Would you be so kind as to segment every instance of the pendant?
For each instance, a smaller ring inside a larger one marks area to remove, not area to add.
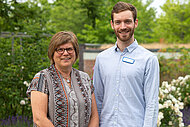
[[[68,79],[65,81],[68,83],[70,83],[70,80]]]

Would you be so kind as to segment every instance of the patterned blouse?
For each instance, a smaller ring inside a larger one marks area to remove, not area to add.
[[[31,90],[32,91],[39,91],[48,95],[48,111],[47,116],[51,122],[52,122],[55,127],[87,127],[88,125],[91,113],[91,105],[92,101],[91,96],[94,91],[94,88],[92,84],[91,85],[91,80],[87,73],[78,70],[73,68],[71,74],[71,87],[68,86],[67,83],[53,64],[50,67],[41,71],[35,75],[27,91],[27,95],[30,97]]]

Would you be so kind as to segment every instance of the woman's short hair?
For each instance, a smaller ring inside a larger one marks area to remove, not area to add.
[[[67,31],[61,31],[59,32],[58,32],[54,35],[53,36],[50,42],[48,50],[48,56],[50,60],[51,64],[54,64],[53,56],[55,51],[57,47],[63,44],[70,43],[72,43],[73,47],[75,51],[76,57],[75,62],[78,58],[79,54],[79,48],[78,41],[76,36],[73,32]]]
[[[129,3],[123,2],[119,1],[121,2],[116,3],[113,8],[111,14],[111,19],[113,23],[114,21],[113,13],[114,15],[114,13],[118,13],[128,10],[132,12],[134,21],[135,23],[137,16],[137,11],[136,7]]]

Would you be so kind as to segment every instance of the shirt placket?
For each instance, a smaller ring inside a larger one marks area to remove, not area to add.
[[[115,80],[116,78],[115,82],[116,86],[115,84],[115,95],[113,96],[115,96],[114,111],[114,127],[117,127],[118,125],[118,119],[119,105],[119,92],[120,82],[121,72],[121,68],[122,56],[123,55],[119,54],[119,58],[118,62],[117,66],[118,65],[116,69],[116,75]]]

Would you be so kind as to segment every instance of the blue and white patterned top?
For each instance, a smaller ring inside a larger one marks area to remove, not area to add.
[[[117,46],[117,42],[115,46],[114,46],[102,52],[97,56],[95,65],[93,78],[93,82],[95,89],[95,93],[99,116],[100,118],[100,127],[156,127],[158,114],[158,110],[159,78],[159,63],[156,55],[152,53],[138,44],[136,39],[131,45],[125,48],[122,53]]]

